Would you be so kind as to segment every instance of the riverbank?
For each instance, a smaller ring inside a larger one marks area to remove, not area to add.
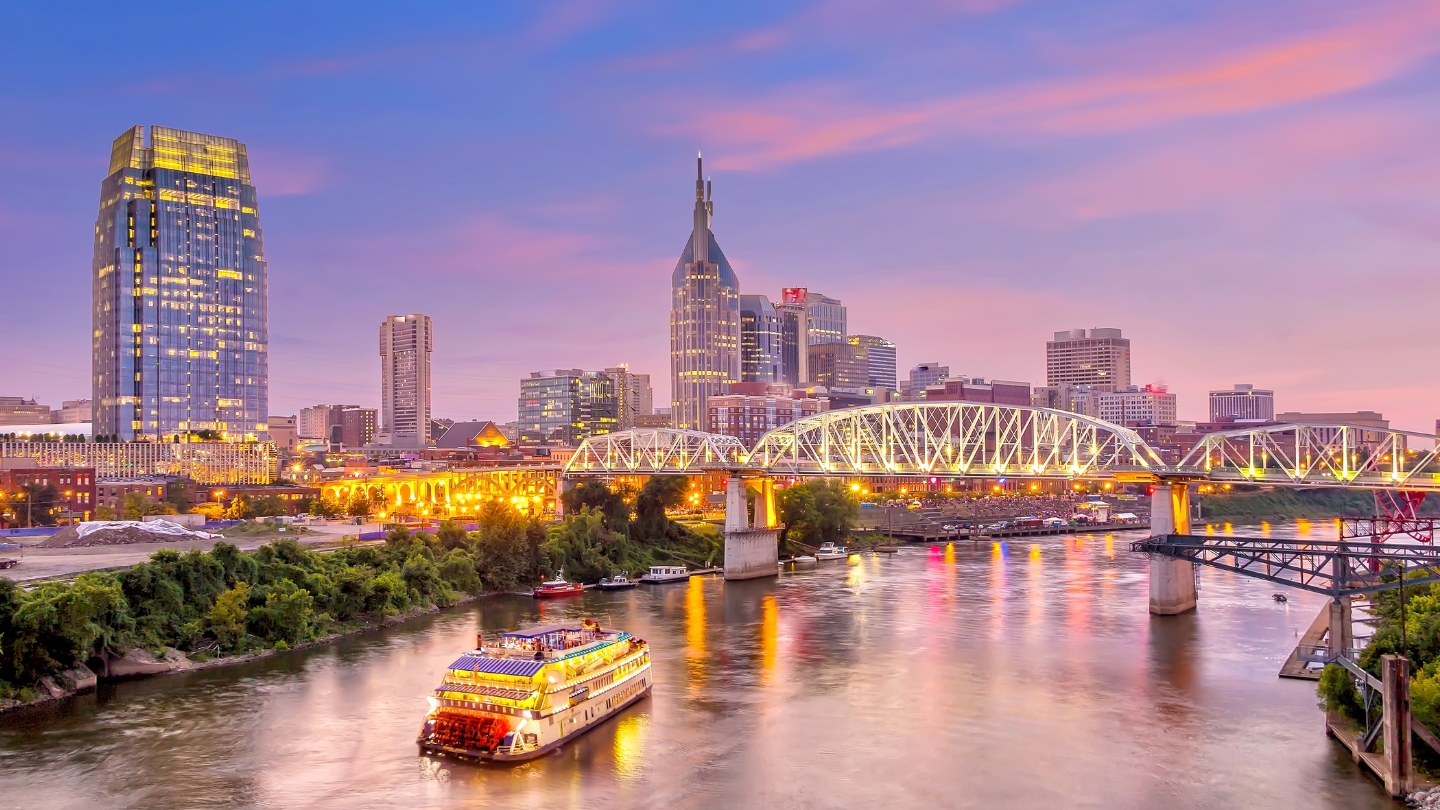
[[[152,661],[165,666],[151,671],[122,669],[120,674],[103,677],[95,673],[87,666],[81,665],[61,673],[67,683],[56,682],[53,675],[42,679],[37,695],[31,700],[0,699],[0,715],[20,711],[66,700],[93,690],[102,682],[151,678],[240,665],[286,653],[314,649],[369,632],[397,627],[414,620],[473,603],[490,596],[508,595],[508,590],[475,595],[467,595],[449,604],[413,609],[402,615],[387,617],[379,621],[341,630],[317,639],[281,649],[269,648],[237,654],[194,660],[185,653],[173,648],[166,648],[164,655],[157,657],[140,648],[134,648],[115,660],[124,661],[134,653],[142,653],[134,663],[143,667]]]
[[[1343,517],[1364,517],[1376,514],[1374,495],[1368,491],[1337,489],[1292,490],[1257,487],[1238,487],[1226,492],[1193,496],[1192,503],[1198,507],[1200,522],[1228,521],[1238,523],[1254,523],[1287,519],[1322,520]],[[1428,499],[1419,509],[1421,517],[1440,517],[1440,499]]]

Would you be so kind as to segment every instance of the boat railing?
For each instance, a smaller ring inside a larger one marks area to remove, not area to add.
[[[511,743],[507,745],[503,743],[498,747],[499,752],[511,755],[518,755],[539,748],[538,734],[513,732],[508,735],[511,739]]]

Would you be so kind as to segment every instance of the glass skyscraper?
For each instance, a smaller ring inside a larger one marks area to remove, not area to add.
[[[740,300],[741,328],[741,382],[781,383],[782,357],[782,336],[779,316],[774,306],[765,295],[741,295]]]
[[[707,397],[725,392],[727,384],[740,381],[740,299],[738,279],[720,248],[710,227],[713,215],[713,200],[697,159],[696,197],[692,233],[672,273],[671,346],[672,390],[672,412],[676,428],[703,431],[708,424]]]
[[[107,178],[102,183],[93,262],[93,433],[128,440],[144,437],[159,440],[206,429],[230,440],[266,440],[268,409],[268,284],[255,188],[251,182],[245,146],[236,140],[157,126],[135,126],[114,141]]]

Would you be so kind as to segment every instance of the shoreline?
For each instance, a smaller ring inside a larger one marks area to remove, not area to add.
[[[432,605],[426,608],[408,611],[372,624],[344,630],[281,650],[271,648],[235,655],[218,657],[200,661],[192,661],[186,655],[183,663],[162,671],[104,678],[96,677],[96,686],[63,688],[56,694],[43,685],[36,686],[42,694],[29,701],[0,700],[0,716],[69,699],[94,690],[100,681],[111,682],[145,679],[184,674],[246,663],[286,653],[317,648],[342,639],[368,632],[402,625],[410,621],[473,603],[488,597],[515,594],[511,591],[495,591],[477,595],[466,595],[445,606]]]

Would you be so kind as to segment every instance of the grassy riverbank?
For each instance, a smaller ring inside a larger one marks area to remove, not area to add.
[[[1227,492],[1194,496],[1194,502],[1200,507],[1202,520],[1229,520],[1235,522],[1251,522],[1289,518],[1318,519],[1367,516],[1375,513],[1374,495],[1368,491],[1337,489],[1311,489],[1307,490],[1265,489],[1258,487],[1236,488]],[[1440,499],[1432,498],[1423,503],[1421,514],[1428,517],[1440,517]]]

